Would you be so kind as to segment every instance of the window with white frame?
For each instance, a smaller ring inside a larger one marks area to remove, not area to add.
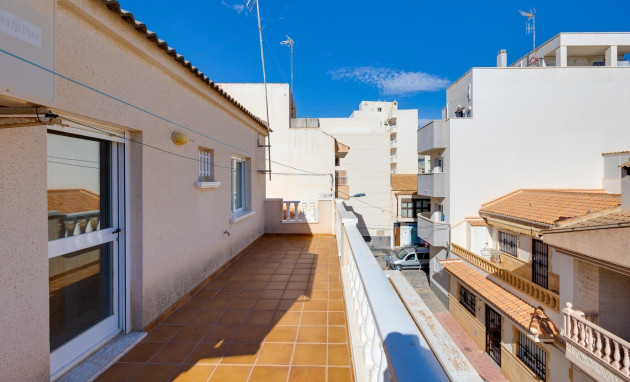
[[[214,154],[213,150],[208,149],[200,148],[198,154],[199,167],[198,176],[198,182],[214,182]]]
[[[232,157],[231,162],[231,188],[232,194],[231,209],[233,213],[247,210],[246,209],[246,195],[247,191],[246,176],[247,169],[246,168],[246,159],[239,157]]]

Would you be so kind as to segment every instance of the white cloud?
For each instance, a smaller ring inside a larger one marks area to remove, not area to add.
[[[446,79],[435,75],[422,72],[409,72],[395,69],[372,67],[374,66],[364,66],[362,67],[348,67],[338,69],[328,72],[332,79],[337,80],[351,80],[377,87],[383,95],[409,95],[426,91],[435,91],[445,88],[450,82]]]
[[[247,14],[247,12],[245,8],[245,5],[240,3],[234,4],[230,4],[226,1],[225,0],[221,0],[221,4],[227,8],[234,10],[237,14],[241,14],[243,13]]]

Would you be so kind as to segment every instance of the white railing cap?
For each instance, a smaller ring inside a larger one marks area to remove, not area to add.
[[[345,209],[345,204],[344,204],[342,199],[335,199],[337,210],[337,212],[340,217],[341,222],[344,224],[358,224],[358,219],[356,215],[352,212]]]

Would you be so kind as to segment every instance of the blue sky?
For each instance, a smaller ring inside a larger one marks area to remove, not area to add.
[[[294,56],[294,96],[299,116],[324,117],[346,117],[364,100],[398,100],[401,108],[417,108],[421,119],[438,119],[445,100],[444,88],[474,66],[495,66],[497,50],[507,49],[509,64],[528,52],[532,45],[531,35],[525,35],[525,19],[518,14],[519,9],[527,10],[533,7],[537,10],[537,43],[542,43],[560,32],[587,31],[630,31],[630,1],[571,1],[561,0],[538,2],[497,1],[493,2],[402,0],[398,1],[302,0],[260,0],[264,31],[266,64],[269,82],[290,82],[290,49],[279,44],[288,34],[295,41]],[[178,1],[120,0],[121,7],[129,11],[216,82],[262,82],[259,44],[255,14],[248,13],[242,0],[182,0]]]

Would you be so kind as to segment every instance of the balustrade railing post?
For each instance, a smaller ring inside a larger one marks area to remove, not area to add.
[[[615,369],[619,370],[621,366],[620,362],[621,358],[620,348],[620,344],[615,341],[612,342],[612,343],[614,347],[613,358],[614,360],[612,364]]]
[[[603,358],[606,363],[610,363],[611,361],[611,352],[610,339],[606,336],[604,336],[604,344],[605,342],[604,350],[604,354]]]
[[[628,347],[624,346],[622,346],[623,353],[623,366],[621,370],[622,374],[626,377],[630,375],[630,358],[629,351]]]

